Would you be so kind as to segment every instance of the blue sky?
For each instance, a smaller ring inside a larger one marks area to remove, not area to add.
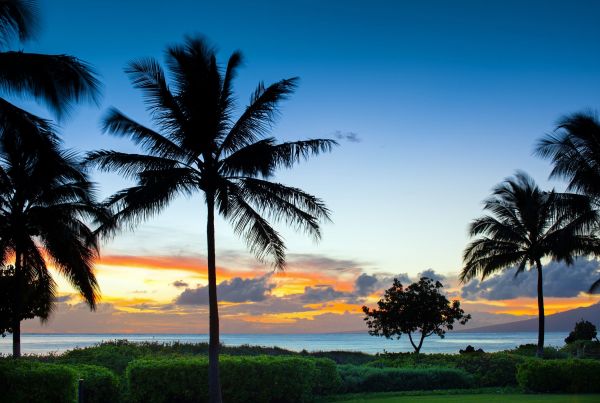
[[[40,1],[42,28],[38,39],[21,47],[28,51],[73,54],[91,63],[103,77],[104,93],[101,106],[78,108],[72,117],[61,122],[66,145],[81,150],[115,147],[134,150],[130,143],[99,134],[99,119],[108,106],[115,106],[144,123],[148,122],[139,93],[132,90],[122,69],[128,61],[139,57],[154,56],[160,59],[166,45],[181,41],[185,34],[202,33],[218,46],[221,63],[237,48],[243,51],[246,63],[235,84],[241,107],[245,105],[255,84],[293,76],[302,78],[298,92],[282,107],[282,117],[272,133],[281,140],[334,136],[336,132],[356,133],[361,142],[343,142],[332,154],[321,156],[277,177],[283,182],[301,187],[323,198],[333,210],[334,224],[325,225],[323,241],[319,245],[284,229],[290,253],[309,253],[363,262],[366,270],[416,273],[431,267],[440,272],[458,272],[468,222],[481,213],[481,201],[498,181],[522,168],[543,184],[562,186],[546,180],[550,165],[531,155],[535,141],[551,129],[562,114],[598,107],[600,56],[598,50],[600,3],[593,1],[422,1],[418,2],[376,1],[207,2],[203,1]],[[192,254],[206,251],[201,198],[177,201],[166,213],[142,226],[135,235],[126,233],[107,244],[106,251],[133,254],[158,253]],[[218,224],[218,249],[244,251],[243,243],[234,237],[223,222]],[[95,175],[106,195],[124,184],[112,175]]]

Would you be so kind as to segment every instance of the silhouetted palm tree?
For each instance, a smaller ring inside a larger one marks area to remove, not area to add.
[[[0,63],[0,87],[4,94],[30,95],[43,102],[55,113],[60,116],[67,112],[72,103],[87,98],[95,101],[98,93],[99,83],[92,70],[87,64],[72,56],[66,55],[53,55],[29,53],[18,51],[7,51],[6,49],[14,39],[24,41],[31,38],[36,31],[37,23],[37,8],[34,1],[28,0],[0,0]]]
[[[539,329],[537,355],[543,355],[544,335],[544,315],[542,259],[549,258],[571,265],[577,255],[600,254],[600,240],[591,233],[598,218],[596,211],[591,208],[588,197],[580,195],[542,191],[529,176],[519,171],[514,177],[506,180],[495,188],[491,197],[485,201],[484,207],[490,214],[475,220],[470,226],[470,236],[478,238],[469,244],[464,251],[464,267],[459,278],[463,283],[481,275],[482,280],[500,270],[516,267],[515,276],[524,271],[528,265],[537,269],[537,285],[539,320]]]
[[[87,224],[90,220],[105,218],[103,210],[94,203],[92,185],[73,154],[60,150],[60,143],[50,123],[5,102],[0,108],[0,266],[14,259],[14,269],[12,309],[13,356],[20,357],[20,322],[24,314],[22,307],[30,306],[31,301],[25,301],[27,292],[23,288],[42,283],[53,301],[55,287],[48,271],[48,264],[54,266],[81,294],[90,307],[94,309],[98,293],[98,287],[92,268],[93,261],[98,255],[97,237]],[[42,297],[39,303],[46,303],[48,298]]]
[[[105,231],[115,230],[121,223],[141,220],[159,212],[177,195],[203,193],[207,208],[207,236],[210,338],[209,349],[209,391],[211,402],[221,402],[218,368],[219,338],[214,220],[215,210],[232,223],[234,230],[246,240],[249,248],[261,260],[271,255],[277,269],[285,266],[285,248],[283,240],[266,219],[284,221],[306,231],[316,238],[320,238],[319,219],[329,219],[329,212],[321,200],[299,189],[268,181],[278,167],[291,167],[300,160],[331,149],[335,142],[323,139],[278,143],[271,137],[265,138],[276,118],[279,103],[292,93],[296,85],[296,79],[285,79],[266,87],[262,83],[258,85],[245,110],[234,121],[234,100],[231,83],[242,60],[239,52],[232,53],[223,75],[216,61],[215,52],[202,38],[187,38],[184,45],[168,47],[166,54],[166,64],[171,75],[172,87],[168,85],[162,68],[156,60],[149,58],[130,63],[126,70],[135,88],[142,90],[152,118],[160,133],[135,122],[115,109],[110,110],[104,120],[104,130],[119,136],[127,136],[144,149],[147,154],[131,154],[104,150],[91,153],[87,160],[102,170],[118,172],[137,181],[137,185],[115,194],[109,202],[116,210],[111,224]]]
[[[538,155],[552,160],[554,167],[550,176],[554,178],[567,179],[569,190],[588,195],[596,205],[600,205],[600,122],[595,114],[589,113],[575,113],[560,120],[554,134],[550,134],[538,142],[536,151]],[[589,292],[596,292],[600,287],[600,278],[590,288]]]

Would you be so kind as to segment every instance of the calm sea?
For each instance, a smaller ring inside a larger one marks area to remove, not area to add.
[[[370,336],[365,333],[330,333],[328,334],[222,334],[221,339],[225,345],[233,346],[244,345],[275,346],[295,351],[307,350],[312,351],[344,350],[371,353],[413,351],[406,337],[399,340],[388,340],[384,338]],[[147,341],[158,342],[174,342],[195,343],[208,341],[208,335],[196,334],[23,334],[22,339],[22,353],[42,354],[52,352],[58,353],[78,347],[91,346],[103,341],[125,339],[135,342]],[[496,333],[477,333],[461,332],[447,334],[444,339],[432,336],[425,340],[422,352],[429,353],[455,353],[469,345],[491,352],[510,349],[522,344],[537,342],[537,332]],[[545,345],[550,346],[562,346],[567,333],[557,332],[550,332],[545,334]],[[12,339],[10,335],[0,339],[0,354],[10,355]]]

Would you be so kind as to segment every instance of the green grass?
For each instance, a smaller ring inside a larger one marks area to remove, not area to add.
[[[521,402],[528,403],[593,403],[600,402],[600,395],[548,395],[526,394],[489,394],[434,395],[387,394],[374,394],[364,395],[360,397],[355,396],[347,400],[335,400],[336,402],[355,403],[396,403],[411,402],[434,403],[463,403],[476,402],[495,403],[506,402],[517,403]]]

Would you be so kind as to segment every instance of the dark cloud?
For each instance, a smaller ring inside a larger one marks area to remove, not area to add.
[[[174,282],[173,281],[172,285],[177,288],[185,288],[189,287],[189,284],[187,282],[180,280],[178,280]]]
[[[344,131],[338,130],[334,132],[334,136],[336,139],[343,140],[350,142],[357,143],[361,142],[361,138],[359,137],[358,133],[350,131]]]
[[[515,277],[516,268],[505,270],[499,274],[482,281],[476,279],[464,285],[461,292],[462,297],[466,299],[475,299],[479,298],[491,300],[501,300],[522,297],[537,297],[537,270],[528,270]],[[596,260],[578,259],[572,266],[568,266],[564,263],[551,262],[543,268],[544,295],[548,297],[575,297],[581,292],[587,291],[592,282],[598,279],[600,263]]]
[[[426,277],[431,279],[435,281],[440,281],[438,282],[444,283],[447,278],[447,277],[441,274],[435,272],[435,270],[431,269],[427,269],[417,275],[417,279],[419,279],[423,277]]]
[[[344,297],[346,293],[334,290],[333,287],[325,285],[318,285],[314,287],[305,287],[304,292],[300,297],[300,301],[308,303],[316,303],[329,301],[337,299]]]
[[[249,279],[244,279],[237,277],[230,280],[221,282],[217,287],[217,293],[219,301],[236,302],[256,302],[265,300],[270,294],[275,285],[269,282],[271,276],[268,275],[257,278]],[[194,289],[186,288],[174,302],[179,305],[208,305],[208,286],[200,286]]]
[[[55,298],[55,302],[60,303],[65,302],[69,302],[74,296],[74,294],[67,294],[65,295],[58,296]]]
[[[377,289],[377,286],[379,282],[377,276],[363,273],[356,279],[355,284],[355,293],[359,296],[367,296]]]

